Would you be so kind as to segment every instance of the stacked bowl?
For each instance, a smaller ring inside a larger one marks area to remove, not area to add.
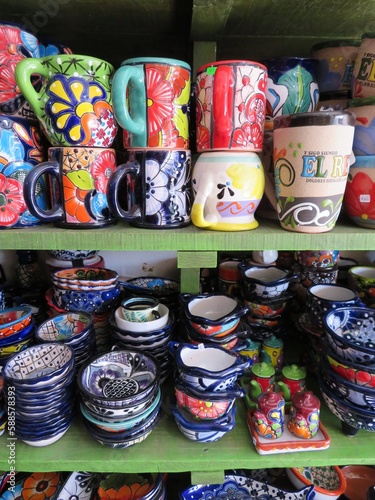
[[[0,366],[3,366],[12,355],[24,349],[31,344],[34,338],[35,326],[32,314],[33,311],[31,306],[27,305],[4,309],[0,311]]]
[[[97,268],[104,267],[104,259],[99,255],[97,250],[47,250],[48,257],[45,262],[50,271],[51,275],[56,271],[68,268],[83,267],[89,268],[93,267]]]
[[[77,378],[81,404],[81,411],[85,427],[91,436],[100,443],[111,448],[127,448],[145,440],[151,433],[158,421],[161,404],[160,371],[158,362],[152,357],[135,350],[114,350],[95,357],[80,368]]]
[[[169,349],[174,358],[175,366],[175,377],[174,388],[176,402],[170,406],[173,416],[179,429],[188,439],[203,442],[217,441],[235,427],[236,398],[245,396],[245,391],[236,382],[238,377],[242,375],[249,367],[251,363],[248,357],[245,357],[218,346],[200,344],[196,345],[184,343],[170,342]]]
[[[12,356],[6,363],[3,369],[5,399],[8,409],[12,409],[14,421],[14,436],[30,445],[39,447],[48,445],[55,442],[63,436],[70,426],[75,414],[75,370],[73,350],[68,346],[56,343],[34,345]],[[8,422],[11,417],[8,411]]]
[[[375,332],[374,328],[375,316],[375,310],[367,307],[343,307],[329,311],[324,318],[325,332],[323,340],[320,370],[320,388],[324,399],[331,412],[342,421],[342,429],[345,435],[355,435],[359,429],[375,432]]]
[[[38,326],[35,333],[35,339],[37,343],[45,343],[58,342],[70,346],[74,352],[76,372],[81,365],[93,356],[96,352],[96,342],[92,316],[88,313],[81,311],[79,312],[68,312],[57,315],[47,320]]]

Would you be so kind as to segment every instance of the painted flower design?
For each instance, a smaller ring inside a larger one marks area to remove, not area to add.
[[[8,61],[8,63],[0,66],[0,82],[1,102],[7,102],[16,97],[21,93],[17,85],[14,74],[15,74],[15,68],[20,59],[13,61]]]
[[[8,177],[1,173],[0,174],[0,226],[9,227],[15,225],[18,221],[21,213],[25,211],[27,207],[26,206],[23,195],[23,184],[16,179]]]
[[[130,485],[124,485],[118,489],[112,487],[105,490],[102,486],[99,487],[98,492],[98,497],[102,500],[136,500],[140,499],[144,497],[151,491],[151,487],[149,483],[143,484],[138,483],[134,483]]]
[[[109,381],[114,380],[121,377],[121,373],[117,371],[110,368],[105,369],[101,368],[94,372],[91,376],[88,384],[91,390],[97,395],[102,396],[103,394],[103,390],[105,386]]]
[[[46,115],[50,118],[54,127],[61,132],[67,142],[76,145],[85,145],[89,144],[94,130],[97,129],[102,116],[108,111],[113,114],[112,107],[106,101],[107,96],[105,90],[99,83],[90,81],[73,76],[67,77],[61,74],[56,74],[46,90],[48,100],[45,106]]]
[[[362,219],[362,221],[366,221],[369,219],[375,221],[375,184],[367,174],[360,172],[353,177],[352,182],[347,182],[344,198],[344,209],[348,216]],[[360,201],[365,200],[367,201]]]
[[[51,472],[49,473],[34,473],[26,479],[23,485],[22,498],[24,500],[46,500],[50,498],[54,495],[57,490],[59,483],[59,474],[55,472]]]
[[[146,68],[146,76],[148,91],[147,113],[148,115],[148,131],[150,135],[157,134],[163,127],[164,123],[172,118],[174,112],[173,97],[173,90],[170,83],[165,79],[159,70],[155,67],[151,66]]]
[[[160,210],[163,204],[169,198],[168,181],[168,176],[159,168],[159,164],[156,160],[151,160],[147,163],[146,182],[146,215],[154,215]]]
[[[15,485],[15,487],[11,490],[9,489],[2,493],[1,499],[4,500],[22,500],[22,483],[20,483]]]
[[[41,136],[39,129],[35,126],[30,126],[30,132],[22,125],[17,122],[13,122],[13,128],[16,133],[27,145],[31,147],[27,154],[28,160],[34,164],[42,162],[45,158],[45,154]]]
[[[109,179],[116,169],[116,157],[114,151],[104,151],[99,153],[94,161],[91,166],[91,171],[94,181],[95,188],[98,192],[103,193],[107,193],[107,187]]]
[[[77,221],[83,223],[88,223],[92,221],[92,219],[88,213],[85,204],[85,199],[92,190],[92,186],[88,189],[84,189],[85,182],[81,183],[75,180],[81,181],[79,175],[72,175],[76,172],[72,172],[63,177],[63,186],[65,202],[65,209],[70,218],[71,221]],[[86,174],[90,175],[87,171],[83,170],[83,177],[87,178]]]

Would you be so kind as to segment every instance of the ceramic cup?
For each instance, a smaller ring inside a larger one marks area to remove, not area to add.
[[[147,322],[156,319],[160,318],[159,306],[159,302],[156,298],[152,297],[134,297],[124,300],[121,304],[121,309],[123,318],[128,321],[139,322]]]
[[[375,88],[374,84],[375,80],[375,33],[364,33],[361,38],[360,45],[358,49],[357,57],[354,64],[352,83],[352,97],[356,98],[375,97]]]
[[[288,424],[288,430],[295,436],[302,439],[310,439],[315,437],[318,431],[320,422],[320,400],[314,395],[312,391],[306,391],[304,392],[299,392],[294,395],[291,400],[290,417]]]
[[[301,265],[313,269],[327,269],[332,268],[337,265],[340,258],[340,250],[301,250],[294,253],[295,260]]]
[[[318,111],[318,112],[295,114],[274,118],[274,153],[275,185],[278,217],[282,228],[291,231],[306,233],[320,233],[332,230],[340,213],[350,166],[354,159],[352,152],[355,116],[350,112],[346,111]]]
[[[281,437],[284,431],[285,415],[285,401],[282,395],[273,391],[269,391],[260,396],[257,403],[258,407],[254,412],[252,417],[255,430],[262,437],[268,439],[275,439]]]
[[[331,40],[315,44],[311,49],[313,58],[318,61],[316,75],[320,93],[339,91],[351,90],[353,70],[355,61],[359,50],[360,41],[356,40]]]
[[[264,192],[265,179],[263,167],[257,154],[248,152],[225,152],[218,152],[202,153],[197,160],[193,168],[192,183],[194,194],[194,199],[192,209],[192,221],[195,226],[212,230],[227,231],[234,231],[256,229],[259,224],[254,215]]]
[[[361,156],[366,156],[375,155],[375,96],[371,97],[352,99],[348,101],[347,110],[352,112],[355,116],[355,128],[353,144],[353,152],[356,157]]]
[[[113,96],[115,115],[124,132],[123,136],[125,148],[178,149],[189,149],[189,129],[188,116],[191,81],[191,70],[190,65],[183,61],[167,58],[142,57],[124,60],[115,74],[113,81]]]
[[[42,139],[38,122],[0,115],[0,229],[17,228],[39,225],[41,221],[32,214],[26,204],[24,194],[24,180],[27,174],[32,171],[45,159],[46,149]],[[48,190],[44,179],[40,178],[35,185],[34,195],[36,205],[42,209],[46,209],[48,201]]]
[[[353,222],[359,226],[371,229],[375,229],[375,197],[373,193],[375,193],[375,155],[370,156],[357,156],[355,163],[351,165],[347,185],[345,191],[343,203],[344,212],[350,219]]]
[[[317,61],[312,58],[286,57],[277,57],[263,61],[268,71],[268,78],[266,95],[267,103],[266,117],[267,121],[272,123],[273,119],[278,116],[315,111],[319,98],[319,89],[316,77]]]
[[[49,161],[43,163],[33,169],[25,178],[24,194],[27,205],[32,214],[43,222],[52,222],[59,227],[82,229],[99,228],[116,222],[108,207],[107,186],[109,178],[114,172],[116,168],[116,157],[113,149],[105,148],[89,148],[55,147],[48,150]],[[37,206],[35,195],[35,190],[40,178],[47,174],[51,180],[51,208],[44,210]]]
[[[191,154],[189,150],[158,150],[133,150],[128,152],[127,162],[119,167],[109,181],[108,190],[108,199],[111,210],[117,219],[128,222],[137,227],[166,229],[187,226],[191,221],[191,206],[192,202],[191,181]]]
[[[71,54],[65,54],[39,58],[31,58],[22,60],[17,66],[15,75],[17,84],[28,101],[41,124],[43,131],[50,143],[54,146],[81,146],[107,148],[112,146],[117,131],[117,125],[115,120],[112,106],[111,83],[114,70],[113,66],[109,63],[91,56]],[[32,78],[38,74],[42,79],[43,83],[39,91],[32,86]]]
[[[228,60],[208,63],[198,69],[196,79],[196,147],[198,152],[218,150],[232,150],[258,152],[262,150],[265,119],[265,95],[267,80],[267,70],[264,65],[254,61]]]
[[[16,82],[15,71],[17,64],[26,58],[34,58],[40,56],[40,47],[37,38],[31,33],[25,30],[25,28],[12,23],[0,23],[0,72],[1,76],[0,83],[0,114],[7,115],[30,120],[36,120],[35,116]],[[33,85],[39,85],[38,78],[33,77]]]

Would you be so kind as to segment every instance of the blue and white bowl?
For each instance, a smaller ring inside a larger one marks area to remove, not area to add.
[[[61,309],[67,311],[78,311],[83,310],[93,314],[99,314],[113,311],[117,306],[121,298],[121,290],[119,285],[116,285],[109,289],[88,291],[80,290],[76,290],[62,289],[56,286],[53,287],[53,293],[52,293],[55,304]]]
[[[241,273],[241,287],[245,296],[256,296],[259,298],[265,298],[278,297],[285,293],[286,293],[292,282],[297,279],[297,275],[291,270],[285,269],[275,266],[257,266],[243,262],[240,262],[238,266]]]

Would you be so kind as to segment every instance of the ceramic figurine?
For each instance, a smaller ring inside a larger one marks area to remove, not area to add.
[[[312,439],[317,433],[319,428],[320,416],[320,400],[314,395],[312,391],[305,391],[307,392],[297,393],[292,397],[292,405],[290,409],[290,419],[288,423],[288,430],[295,436],[302,439]]]

